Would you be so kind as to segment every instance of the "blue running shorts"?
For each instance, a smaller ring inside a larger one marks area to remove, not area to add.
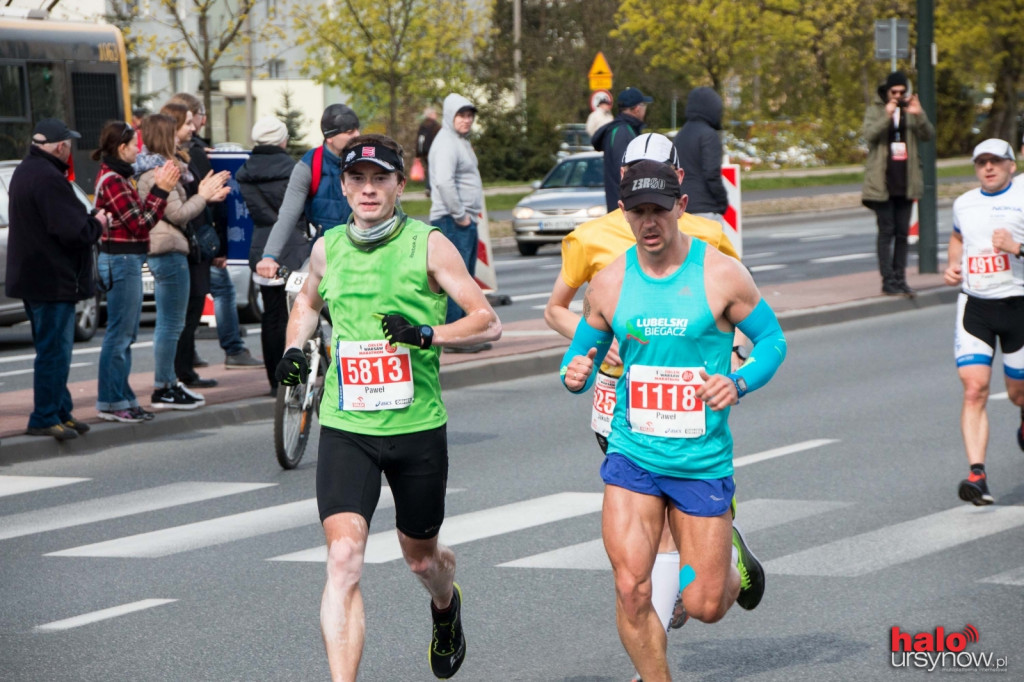
[[[699,517],[717,517],[729,511],[735,490],[735,484],[732,476],[715,479],[692,479],[676,478],[650,472],[642,468],[620,453],[608,453],[599,471],[605,484],[619,487],[637,493],[666,498],[678,509],[687,515]]]

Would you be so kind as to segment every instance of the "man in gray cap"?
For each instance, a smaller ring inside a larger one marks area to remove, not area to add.
[[[277,220],[268,238],[262,258],[256,265],[256,273],[269,279],[276,276],[282,251],[290,241],[291,232],[303,216],[319,235],[328,230],[348,222],[351,209],[341,189],[341,152],[349,142],[360,134],[358,117],[353,110],[344,104],[337,103],[328,106],[322,114],[321,129],[324,139],[323,145],[306,153],[294,167]]]
[[[28,154],[16,168],[10,181],[6,292],[7,296],[21,299],[30,322],[36,354],[34,365],[34,408],[28,423],[28,435],[51,436],[60,441],[73,439],[89,430],[89,426],[72,417],[73,403],[67,384],[71,364],[76,302],[93,297],[96,291],[92,275],[92,251],[107,223],[107,214],[101,210],[92,215],[77,198],[67,176],[72,142],[82,136],[58,119],[43,119],[35,126]]]

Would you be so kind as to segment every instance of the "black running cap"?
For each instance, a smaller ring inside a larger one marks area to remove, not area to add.
[[[343,173],[357,164],[364,162],[372,163],[389,172],[404,171],[404,163],[402,157],[393,150],[378,143],[367,143],[358,145],[346,151],[342,165]]]
[[[627,169],[620,184],[620,196],[625,210],[629,211],[641,205],[650,203],[670,211],[677,203],[682,193],[675,170],[668,164],[647,160],[636,162]]]
[[[323,113],[321,121],[321,130],[325,139],[332,137],[340,133],[347,132],[358,129],[360,126],[359,119],[353,110],[344,104],[337,103],[328,106]]]

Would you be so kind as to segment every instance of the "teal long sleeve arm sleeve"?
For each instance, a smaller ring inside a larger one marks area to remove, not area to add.
[[[745,390],[739,390],[740,397],[767,384],[785,359],[787,352],[787,345],[785,337],[774,312],[763,298],[749,315],[736,326],[754,343],[748,360],[738,370],[728,375],[737,385],[738,390],[745,383]],[[742,384],[736,379],[743,379]]]
[[[594,368],[599,367],[610,348],[611,342],[614,337],[613,332],[597,330],[590,325],[585,318],[581,318],[573,336],[572,342],[563,357],[560,369],[560,377],[564,385],[568,365],[576,355],[586,355],[591,348],[597,348],[597,353],[594,359]],[[575,393],[584,393],[593,385],[596,375],[596,371],[591,373],[584,387],[578,391],[569,391]]]

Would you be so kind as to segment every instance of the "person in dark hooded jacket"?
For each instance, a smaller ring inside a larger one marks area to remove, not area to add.
[[[627,147],[631,141],[639,135],[644,126],[647,105],[654,100],[636,88],[630,87],[622,91],[618,97],[619,113],[611,122],[599,128],[592,137],[591,142],[595,150],[604,152],[603,168],[607,211],[612,212],[618,208],[622,161]]]
[[[255,273],[257,263],[262,259],[266,243],[275,224],[296,162],[286,151],[288,137],[286,125],[275,117],[264,117],[255,123],[251,136],[255,145],[249,158],[236,173],[236,181],[253,221],[254,227],[249,257],[250,267]],[[284,354],[286,329],[289,314],[284,286],[259,285],[264,306],[261,321],[261,342],[265,367],[272,393],[276,393],[278,383],[275,376],[275,370]],[[304,230],[305,221],[300,219],[289,235],[276,261],[291,270],[297,270],[309,255],[310,243]]]
[[[726,189],[722,179],[721,168],[723,155],[720,134],[723,109],[723,102],[719,94],[709,87],[700,87],[692,89],[688,96],[686,110],[686,122],[675,138],[674,142],[684,174],[681,191],[688,196],[687,213],[716,220],[722,223],[722,217],[728,209],[728,201]]]

